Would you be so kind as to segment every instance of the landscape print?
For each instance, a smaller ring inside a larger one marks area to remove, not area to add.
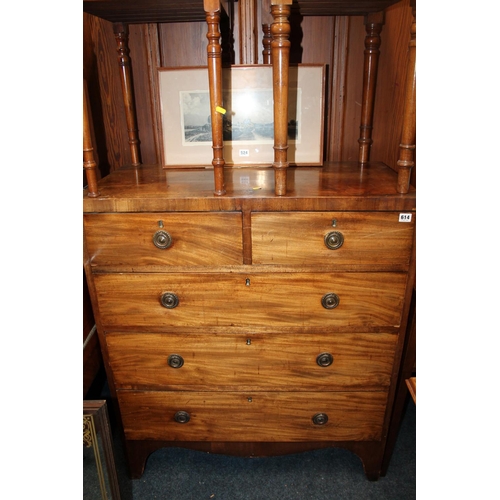
[[[247,143],[256,142],[262,144],[273,143],[273,89],[243,89],[225,93],[223,99],[226,112],[223,116],[223,138],[225,142],[231,143],[243,142]],[[181,117],[181,125],[183,132],[183,145],[207,144],[212,142],[209,91],[180,91]],[[289,104],[288,137],[290,141],[295,141],[299,136],[300,121],[296,111],[300,108],[300,89],[295,89],[293,95],[297,95],[297,99]]]

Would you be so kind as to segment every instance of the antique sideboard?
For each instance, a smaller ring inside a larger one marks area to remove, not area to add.
[[[256,456],[282,454],[334,446],[348,449],[360,456],[368,479],[377,479],[386,469],[388,435],[394,431],[393,409],[415,274],[415,188],[409,184],[415,144],[415,82],[414,71],[415,31],[408,33],[409,59],[406,98],[397,169],[369,158],[378,54],[377,42],[383,10],[396,2],[388,0],[322,2],[301,0],[292,5],[306,15],[363,15],[371,31],[367,34],[358,160],[350,161],[324,161],[322,166],[293,166],[287,160],[286,110],[282,109],[288,90],[288,43],[291,0],[263,2],[271,11],[269,61],[274,71],[274,160],[271,164],[232,169],[224,164],[221,113],[221,54],[218,26],[221,4],[212,0],[184,2],[184,11],[171,1],[84,1],[84,11],[116,23],[118,34],[123,23],[172,22],[182,18],[207,20],[207,67],[211,96],[213,154],[202,168],[180,168],[141,164],[128,62],[123,51],[121,69],[132,161],[97,181],[87,110],[84,106],[84,165],[89,183],[83,195],[84,266],[111,393],[120,417],[131,475],[140,478],[150,453],[164,446],[183,446],[208,452]]]

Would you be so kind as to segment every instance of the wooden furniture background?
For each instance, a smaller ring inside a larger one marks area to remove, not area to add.
[[[337,199],[334,194],[340,190],[345,196],[353,196],[357,189],[361,189],[355,210],[369,211],[370,208],[376,211],[394,210],[393,211],[407,210],[414,211],[414,192],[407,199],[394,196],[394,187],[388,187],[391,178],[394,182],[395,176],[389,178],[383,165],[376,163],[370,164],[369,169],[372,172],[368,176],[373,175],[374,184],[370,187],[370,182],[366,186],[355,186],[352,181],[356,181],[356,170],[347,164],[327,164],[321,173],[320,192],[308,191],[312,185],[318,186],[317,170],[308,172],[298,170],[293,175],[291,184],[295,196],[291,199],[274,199],[269,197],[269,186],[273,185],[269,178],[269,171],[259,172],[259,179],[264,187],[261,201],[255,204],[245,201],[246,195],[240,193],[235,178],[236,173],[227,173],[226,177],[229,182],[228,192],[232,195],[225,199],[223,197],[215,205],[213,200],[204,197],[207,195],[196,193],[207,193],[207,187],[210,183],[205,172],[183,173],[179,178],[175,172],[169,172],[169,191],[165,196],[175,203],[175,210],[193,211],[192,210],[215,211],[227,211],[243,210],[243,265],[252,263],[252,259],[256,258],[258,254],[252,252],[252,247],[244,247],[249,244],[248,238],[255,238],[249,224],[245,230],[245,224],[254,223],[254,209],[269,211],[271,213],[285,210],[299,210],[305,214],[309,211],[310,215],[322,209],[329,213],[336,210],[353,210],[352,200]],[[383,21],[383,15],[368,16],[366,19],[368,22],[366,31],[363,24],[363,36],[361,37],[354,18],[345,16],[303,16],[300,13],[294,12],[301,19],[297,21],[299,28],[291,31],[295,34],[301,33],[301,44],[294,43],[290,58],[300,54],[298,62],[318,62],[304,60],[304,47],[314,47],[312,43],[304,43],[305,37],[310,36],[312,40],[318,35],[318,29],[322,27],[329,30],[330,38],[320,38],[328,43],[323,43],[323,57],[327,54],[331,70],[331,80],[329,85],[326,133],[327,141],[325,141],[325,158],[329,161],[343,158],[358,161],[359,142],[361,143],[362,156],[367,157],[367,151],[370,149],[370,136],[376,139],[375,129],[380,128],[386,138],[391,127],[378,125],[374,122],[373,136],[371,127],[361,127],[361,139],[358,141],[358,137],[360,137],[359,122],[369,122],[369,120],[360,119],[362,113],[371,114],[371,105],[366,105],[373,96],[365,96],[363,105],[356,101],[349,93],[358,89],[357,95],[363,95],[362,78],[359,77],[363,72],[363,64],[361,64],[361,74],[358,58],[358,65],[353,64],[356,58],[350,56],[355,52],[350,50],[351,43],[358,38],[367,43],[373,43],[373,46],[367,46],[368,51],[373,50],[377,53],[378,31]],[[142,101],[143,106],[139,105],[134,109],[134,113],[125,113],[125,108],[130,105],[126,98],[122,108],[118,103],[114,112],[108,114],[103,112],[102,115],[105,123],[108,119],[110,123],[96,137],[105,137],[108,143],[108,151],[115,153],[114,158],[107,156],[109,171],[117,170],[122,164],[158,163],[159,142],[157,106],[155,102],[156,68],[159,66],[173,66],[163,61],[168,60],[171,53],[170,46],[165,41],[171,34],[170,29],[178,23],[135,25],[138,29],[134,30],[141,42],[137,47],[138,51],[142,48],[143,57],[136,55],[138,65],[133,65],[136,73],[139,66],[140,79],[134,79],[136,101]],[[308,434],[311,443],[296,443],[298,430],[287,429],[291,433],[288,439],[284,437],[287,431],[283,430],[282,441],[278,447],[273,447],[269,443],[248,443],[252,433],[240,436],[245,443],[238,443],[240,453],[267,453],[271,449],[282,452],[336,444],[345,446],[362,456],[367,476],[374,479],[384,472],[381,468],[382,455],[384,451],[381,446],[385,442],[385,436],[390,435],[393,426],[389,426],[391,407],[395,391],[395,377],[398,374],[394,372],[388,395],[390,404],[386,407],[382,400],[376,401],[376,393],[351,393],[351,399],[361,398],[359,402],[352,403],[354,406],[346,405],[339,400],[338,404],[345,413],[342,418],[351,411],[353,418],[361,418],[357,431],[343,433],[347,429],[340,429],[331,435],[331,442],[322,438],[322,443],[314,442],[313,434]],[[160,324],[152,311],[152,315],[140,318],[121,314],[127,310],[121,309],[119,303],[113,303],[114,294],[121,292],[127,299],[139,304],[148,299],[142,296],[140,289],[142,287],[140,274],[127,278],[136,280],[139,292],[135,296],[133,290],[129,285],[121,287],[116,277],[105,273],[115,273],[122,264],[115,260],[104,261],[99,264],[102,248],[100,248],[102,237],[95,238],[95,231],[98,227],[93,220],[106,220],[101,217],[87,217],[87,225],[89,258],[92,260],[92,271],[89,262],[87,262],[87,273],[97,273],[93,278],[93,287],[97,287],[90,292],[95,303],[109,301],[105,308],[101,308],[99,321],[104,325],[104,330],[124,329],[118,336],[110,335],[107,337],[107,348],[111,354],[124,351],[125,347],[114,348],[111,346],[115,339],[121,341],[127,337],[124,335],[130,327],[132,330],[140,323],[154,333]],[[162,429],[164,425],[154,413],[141,415],[137,411],[140,406],[160,409],[162,406],[171,404],[164,400],[167,393],[121,391],[121,407],[126,416],[128,415],[126,424],[131,441],[129,443],[129,455],[133,474],[140,474],[147,455],[159,446],[168,445],[171,442],[165,441],[167,435],[174,439],[183,440],[183,432],[177,436],[173,430],[166,434]],[[125,169],[102,187],[109,193],[114,193],[107,201],[106,198],[94,204],[89,197],[85,202],[86,212],[120,212],[124,210],[118,208],[122,200],[131,211],[160,211],[166,200],[144,199],[125,188],[130,185],[131,176],[135,174],[130,169]],[[260,63],[260,55],[256,52],[257,43],[255,42],[255,25],[261,9],[252,10],[247,2],[226,3],[227,24],[233,27],[235,62],[247,63],[253,57]],[[382,315],[382,324],[369,324],[368,329],[371,333],[383,333],[372,328],[383,328],[391,330],[391,333],[405,330],[410,296],[406,292],[404,301],[391,306],[387,302],[376,306],[381,308],[378,314],[384,311],[391,311],[397,316],[392,317]],[[222,443],[211,443],[205,448],[199,441],[203,441],[208,437],[210,439],[213,431],[213,439],[219,441],[223,425],[217,417],[211,430],[205,429],[201,434],[191,434],[196,443],[192,445],[200,449],[224,451],[236,450],[234,446],[220,446]],[[394,110],[396,103],[402,117],[409,108],[411,114],[411,101],[408,107],[408,100],[403,97],[398,102],[396,89],[389,87],[393,92],[387,109],[383,106],[389,102],[379,98],[374,102],[375,117],[379,116],[387,120],[390,111]],[[113,24],[117,42],[121,71],[130,70],[127,45],[124,41],[129,29],[123,24]],[[151,193],[161,191],[162,175],[148,169],[139,183],[146,196],[149,189]],[[98,24],[93,17],[88,20],[96,53],[101,55],[107,28]],[[231,299],[224,296],[219,304],[222,309],[209,318],[208,325],[212,324],[232,326],[230,308],[224,309]],[[287,318],[293,311],[284,308],[267,312],[264,304],[258,310],[265,313],[256,323],[258,331],[270,322],[274,324],[276,314],[281,318]],[[341,330],[346,327],[345,333],[352,331],[354,334],[357,330],[349,330],[352,321],[356,322],[356,315],[360,318],[368,312],[354,310],[339,323]],[[356,259],[346,262],[348,270],[375,270],[377,259],[364,264]],[[179,191],[175,187],[175,179],[186,181],[195,186],[195,195],[190,201],[187,197],[189,193],[181,188]],[[102,78],[99,80],[100,94],[105,97],[121,92],[110,92],[110,84],[114,82],[115,75],[104,83]],[[391,282],[398,274],[384,276],[379,273],[378,279],[387,280],[387,292],[384,291],[384,297],[389,297],[388,291],[403,284],[403,281],[399,285]],[[117,116],[125,114],[125,130],[128,130],[128,138],[118,132],[117,128],[114,124]],[[398,367],[405,336],[399,335],[394,354],[396,363],[394,369]],[[112,385],[116,383],[122,389],[133,389],[138,382],[127,382],[125,379],[116,378]],[[194,323],[181,315],[174,327],[177,328],[187,320],[186,326],[202,327],[203,322],[197,323],[198,320],[194,319]],[[266,437],[271,441],[276,428],[272,427],[260,426],[259,431],[262,437]],[[393,143],[389,151],[395,150],[393,158],[385,160],[392,168],[396,168],[396,159],[402,156]],[[396,262],[388,261],[387,269],[406,272],[409,258],[400,269]],[[317,275],[303,274],[301,279],[305,279],[305,287],[302,292],[309,294],[309,279],[313,283]],[[400,75],[400,85],[406,89],[407,68],[405,67],[403,72],[396,71]],[[116,370],[122,365],[122,361],[113,361],[106,351],[105,357],[115,368],[115,378],[118,372]],[[144,419],[152,419],[149,428],[143,427],[140,430],[133,421],[143,421]],[[267,292],[284,285],[278,276],[269,278],[275,280]],[[200,412],[203,405],[201,399],[196,403],[197,398],[203,397],[196,393],[189,393]],[[385,415],[383,428],[378,427],[379,418],[374,416],[381,410]],[[184,282],[181,274],[176,278],[174,274],[170,277],[179,280],[180,286],[186,286],[189,289],[189,278]],[[366,404],[368,409],[372,405],[371,409],[361,414],[353,409],[359,405]],[[311,29],[308,36],[305,29],[309,19],[315,20],[315,29]],[[367,426],[363,431],[366,432],[366,441],[358,441],[359,433],[364,425]],[[181,33],[188,31],[185,26],[195,27],[199,21],[182,24]],[[311,6],[319,2],[302,1],[300,6],[307,8],[299,12],[304,13],[307,9],[308,4]],[[282,394],[283,410],[292,403]],[[269,269],[254,267],[251,273],[268,272]],[[349,279],[369,279],[369,275],[350,276]],[[96,149],[100,167],[104,163],[98,147]],[[305,272],[306,269],[294,268],[293,262],[290,269],[293,272]],[[402,134],[411,137],[414,132],[411,127]],[[311,327],[320,327],[314,322],[314,318],[308,316]],[[106,102],[106,110],[109,111],[112,109],[107,103],[113,101],[105,99],[101,102]],[[131,222],[130,216],[123,225],[117,225],[126,228]],[[247,321],[247,315],[251,315],[250,309],[243,315],[243,322]],[[115,141],[116,149],[109,149],[109,142]],[[401,248],[411,248],[414,243],[405,243]],[[293,395],[300,403],[303,393]],[[149,270],[154,270],[154,261],[147,264]],[[404,153],[411,149],[406,144],[403,145]],[[411,284],[413,272],[410,267],[409,281]],[[139,131],[141,149],[137,140],[137,129]],[[313,269],[316,274],[321,268],[321,264]],[[368,422],[368,418],[373,413],[374,422]],[[403,163],[411,163],[411,158],[408,159],[403,158]],[[402,313],[400,326],[396,317]],[[379,67],[379,76],[382,73],[382,59]],[[101,168],[101,175],[107,173],[106,168]],[[125,189],[120,189],[120,181],[124,182]],[[134,273],[141,270],[134,266],[128,272],[134,269]],[[92,57],[86,56],[92,67]],[[403,279],[406,284],[406,274],[397,279]],[[154,347],[150,354],[146,354],[148,360],[154,351]],[[100,2],[86,2],[97,6]],[[103,234],[114,225],[109,224]],[[144,160],[145,155],[149,155],[150,161]],[[396,324],[392,329],[385,324]],[[113,318],[122,318],[117,324]],[[137,126],[142,120],[145,127]],[[375,156],[375,148],[372,148],[372,157]],[[92,74],[85,75],[92,81]],[[209,275],[202,277],[201,284]],[[316,52],[315,46],[314,58],[321,51]],[[278,330],[281,319],[275,326]],[[354,296],[362,290],[352,292]],[[184,58],[181,65],[187,65]],[[356,116],[357,127],[353,125]],[[164,265],[159,263],[158,271]],[[201,61],[192,65],[202,65]],[[386,68],[394,77],[394,72]],[[391,126],[397,121],[395,116]],[[348,290],[347,277],[344,278]],[[293,320],[289,326],[293,330]],[[148,278],[149,282],[158,279]],[[131,75],[124,76],[127,81]],[[163,436],[163,438],[154,438],[153,436]],[[352,79],[358,73],[358,79]],[[266,17],[261,14],[261,21]],[[137,92],[138,86],[143,91]],[[384,270],[384,263],[379,270]],[[203,398],[210,398],[206,393]],[[113,74],[111,69],[107,75]],[[98,107],[97,112],[104,109]],[[241,22],[235,23],[235,18]],[[408,42],[404,44],[407,50]],[[182,399],[182,394],[176,396]],[[363,398],[368,397],[363,404]],[[304,435],[298,441],[303,441]],[[145,21],[151,20],[146,16]],[[146,254],[142,257],[149,259]],[[378,6],[385,2],[378,2]],[[237,60],[237,53],[241,61]],[[383,158],[384,151],[380,151]],[[216,272],[223,272],[223,268]],[[248,422],[252,423],[252,416]],[[187,447],[190,443],[184,442]],[[133,399],[138,398],[134,404]],[[395,45],[400,50],[400,45]],[[110,135],[109,130],[114,130]],[[402,131],[399,131],[399,139]],[[250,176],[255,175],[251,171]],[[137,342],[138,337],[132,343]],[[140,268],[142,263],[138,262]],[[278,271],[283,272],[283,268]]]
[[[291,30],[290,63],[327,64],[329,74],[325,130],[325,161],[357,160],[363,74],[363,50],[366,33],[363,16],[303,16],[293,7],[290,18]],[[203,14],[197,21],[160,23],[130,24],[128,28],[128,43],[132,68],[141,159],[144,164],[158,163],[160,158],[159,113],[156,97],[156,67],[206,66],[206,24]],[[84,74],[89,90],[91,114],[94,118],[96,160],[103,176],[121,166],[132,162],[127,133],[127,127],[117,57],[117,46],[111,22],[84,12]],[[387,8],[383,26],[374,114],[372,156],[396,170],[401,136],[408,57],[409,35],[412,23],[412,11],[408,0],[403,0]],[[236,64],[263,63],[262,47],[262,13],[259,2],[252,0],[240,0],[224,3],[232,18],[222,18],[222,31],[233,28],[232,62]],[[413,168],[411,184],[416,185],[415,172]],[[228,50],[225,33],[222,46]]]

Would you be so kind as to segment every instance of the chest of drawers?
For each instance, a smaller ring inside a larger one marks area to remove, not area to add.
[[[239,170],[225,171],[227,192],[223,199],[207,195],[212,185],[211,171],[165,171],[156,166],[141,166],[141,180],[137,180],[135,168],[124,168],[100,182],[100,197],[84,199],[85,265],[112,392],[117,400],[133,477],[141,476],[148,454],[162,446],[179,445],[214,452],[266,455],[330,446],[344,446],[361,456],[368,477],[378,477],[388,429],[412,281],[415,220],[415,192],[402,196],[395,192],[395,173],[381,163],[361,172],[356,163],[339,163],[317,168],[297,168],[287,197],[274,197],[272,169],[244,169],[256,191],[239,182]],[[166,176],[179,178],[178,188],[165,189]]]

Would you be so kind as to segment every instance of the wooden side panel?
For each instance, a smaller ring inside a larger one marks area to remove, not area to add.
[[[83,26],[90,30],[90,36],[97,66],[95,73],[98,79],[99,94],[95,96],[93,82],[89,82],[89,97],[92,103],[92,112],[94,125],[101,122],[103,127],[98,129],[104,134],[103,138],[99,137],[98,142],[99,160],[109,165],[109,171],[117,170],[122,165],[131,163],[131,157],[128,139],[126,119],[118,63],[117,45],[113,32],[112,23],[93,16],[89,16],[88,23]],[[108,168],[101,169],[104,175]]]
[[[217,326],[235,327],[258,326],[262,327],[281,326],[336,328],[353,327],[361,331],[367,327],[399,326],[406,284],[406,275],[402,273],[278,273],[252,273],[250,269],[248,273],[166,274],[136,274],[94,275],[102,321],[106,329],[119,329],[123,327],[155,328]],[[174,293],[180,302],[176,308],[168,309],[161,305],[160,300],[163,293]],[[340,302],[335,309],[325,309],[322,305],[322,296],[331,293],[337,294]]]
[[[191,214],[169,213],[137,213],[135,214],[85,214],[84,219],[87,246],[91,265],[95,270],[101,270],[107,267],[118,268],[124,271],[150,266],[166,267],[170,266],[219,265],[235,265],[243,263],[242,236],[242,213],[197,213]],[[171,236],[172,242],[170,247],[163,249],[157,248],[153,242],[153,237],[159,231],[165,231]]]
[[[205,22],[192,22],[190,23],[164,23],[159,26],[161,61],[162,67],[176,67],[207,66],[207,26]]]
[[[263,441],[278,442],[323,441],[380,440],[387,396],[386,392],[315,392],[301,393],[255,392],[251,393],[237,392],[218,393],[202,392],[153,392],[117,391],[126,439],[159,439],[173,441]],[[189,412],[190,420],[186,423],[178,423],[173,419],[177,411]],[[329,421],[323,425],[315,425],[311,419],[318,413],[326,413]]]
[[[227,389],[238,390],[251,389],[257,387],[271,389],[275,387],[285,391],[305,389],[324,390],[370,389],[387,388],[390,384],[397,334],[306,334],[298,336],[293,334],[174,334],[132,334],[119,333],[107,335],[106,340],[109,349],[111,365],[118,388],[143,388],[150,387],[175,389],[192,387],[201,390]],[[320,366],[316,359],[322,352],[333,355],[333,362],[328,366]],[[171,367],[168,363],[168,357],[174,354],[181,356],[184,364],[179,368]]]
[[[315,213],[311,212],[290,212],[286,213],[252,213],[252,240],[253,264],[325,265],[355,264],[359,266],[373,265],[404,269],[409,265],[413,238],[414,222],[399,222],[399,213],[368,213],[330,212]],[[325,236],[333,232],[339,233],[343,239],[343,245],[333,251],[325,245]]]

